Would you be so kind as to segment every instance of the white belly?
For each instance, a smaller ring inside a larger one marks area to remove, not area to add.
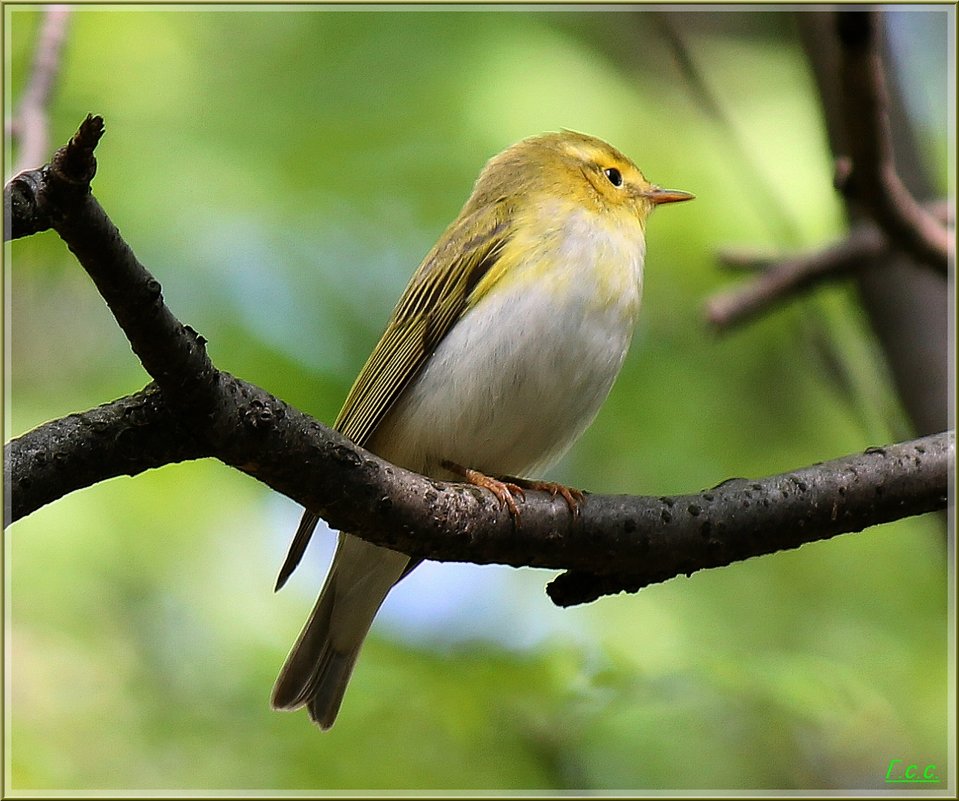
[[[562,239],[550,244],[561,265],[548,281],[508,281],[496,286],[460,319],[438,346],[428,364],[383,422],[370,442],[370,449],[397,464],[441,479],[451,475],[440,466],[444,459],[492,475],[536,475],[560,458],[593,420],[621,368],[632,336],[642,290],[643,242],[617,235],[598,244],[591,228],[582,248],[575,224],[567,220]],[[615,258],[618,268],[610,272],[608,258]]]

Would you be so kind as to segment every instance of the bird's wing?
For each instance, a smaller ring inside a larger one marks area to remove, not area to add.
[[[495,263],[509,235],[506,210],[499,207],[486,226],[471,235],[476,221],[471,216],[456,222],[452,230],[442,237],[414,274],[392,313],[386,329],[354,383],[333,427],[358,445],[365,445],[381,421],[423,368],[429,356],[463,313],[473,288]],[[299,562],[311,537],[319,517],[306,509],[277,580],[276,589],[282,587]]]
[[[499,222],[465,241],[462,231],[468,228],[468,219],[429,254],[415,274],[395,307],[384,333],[365,364],[346,399],[334,427],[357,444],[364,445],[386,414],[418,374],[433,351],[465,310],[470,292],[495,262],[506,240],[506,222]]]

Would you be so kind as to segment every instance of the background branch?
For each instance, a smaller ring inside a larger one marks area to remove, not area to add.
[[[15,112],[6,126],[8,136],[19,145],[18,157],[13,170],[14,175],[24,170],[43,163],[49,151],[49,122],[47,109],[60,69],[64,44],[66,39],[71,11],[70,7],[65,5],[51,5],[45,9],[32,64],[30,78]]]
[[[845,239],[817,251],[779,260],[735,253],[720,253],[719,258],[724,265],[742,269],[760,269],[758,277],[740,287],[715,294],[706,302],[704,312],[708,323],[721,332],[752,319],[783,303],[812,290],[825,281],[846,278],[877,260],[891,255],[889,242],[880,229],[873,223],[860,223],[853,228]],[[941,201],[929,205],[929,212],[943,225],[952,225],[952,210],[949,202]]]
[[[953,383],[949,373],[949,292],[945,276],[920,264],[903,250],[869,259],[869,264],[853,275],[862,305],[887,361],[895,386],[916,434],[932,433],[948,428],[949,388]],[[844,92],[840,84],[840,59],[835,12],[802,11],[796,14],[796,19],[821,100],[824,119],[831,150],[836,161],[852,152],[844,105]],[[932,195],[932,188],[922,166],[918,148],[896,86],[887,82],[885,96],[899,175],[914,196],[925,199]],[[846,196],[846,209],[851,226],[869,219],[862,206],[854,197]]]
[[[571,569],[575,571],[552,585],[551,598],[565,605],[757,555],[943,507],[946,503],[948,468],[955,452],[952,432],[757,481],[737,479],[706,492],[672,497],[591,496],[575,519],[562,500],[530,492],[518,525],[488,492],[461,485],[437,482],[388,464],[256,386],[216,369],[206,356],[202,338],[178,321],[164,304],[158,283],[135,257],[88,189],[96,167],[91,153],[103,130],[100,117],[88,117],[70,143],[58,152],[49,166],[14,181],[24,195],[18,207],[32,220],[55,228],[94,280],[155,383],[134,396],[45,425],[9,443],[4,454],[17,499],[10,504],[14,519],[87,482],[199,456],[214,456],[314,510],[335,527],[422,558]]]
[[[699,110],[707,115],[724,133],[724,144],[729,150],[729,155],[723,155],[737,165],[737,181],[745,194],[754,199],[757,206],[764,210],[760,218],[777,240],[794,241],[798,235],[794,221],[784,211],[778,195],[751,155],[751,147],[719,94],[709,85],[708,72],[699,65],[696,56],[696,48],[687,41],[684,22],[689,18],[688,12],[659,11],[652,14],[658,31],[673,57],[686,90],[692,95]],[[636,16],[646,16],[645,11]]]
[[[892,241],[915,256],[917,260],[946,274],[952,250],[952,238],[947,230],[915,200],[899,176],[895,164],[884,71],[878,45],[879,12],[855,10],[836,13],[836,28],[840,45],[840,82],[843,94],[841,103],[847,134],[846,141],[852,161],[852,173],[848,178],[846,190],[864,206]]]
[[[836,184],[850,203],[867,210],[872,220],[855,225],[846,239],[817,252],[779,261],[746,286],[714,295],[705,305],[705,317],[713,327],[721,331],[750,320],[790,298],[809,291],[822,281],[842,278],[892,260],[891,248],[899,247],[915,256],[919,262],[946,273],[951,252],[953,211],[945,200],[922,207],[913,197],[897,173],[889,115],[890,99],[878,46],[879,15],[874,12],[858,10],[831,14],[801,14],[799,18],[826,109],[830,136],[836,156]],[[921,431],[936,430],[937,424],[920,426]],[[827,43],[835,39],[840,45],[830,49]],[[868,287],[876,282],[865,278]]]

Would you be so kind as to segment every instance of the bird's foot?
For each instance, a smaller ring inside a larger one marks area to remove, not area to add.
[[[443,461],[443,467],[460,476],[469,484],[486,489],[493,493],[501,505],[507,508],[514,520],[518,520],[520,515],[515,496],[525,500],[525,493],[523,487],[514,480],[500,480],[489,476],[477,470],[467,468],[449,461]]]
[[[547,492],[554,498],[558,495],[562,496],[573,516],[578,516],[580,508],[585,502],[586,494],[580,490],[555,482],[517,478],[518,477],[505,477],[509,482],[526,490]]]
[[[562,496],[573,516],[578,516],[580,508],[585,502],[586,496],[582,491],[554,482],[527,479],[511,476],[495,478],[473,469],[464,467],[449,461],[444,461],[442,466],[464,478],[467,483],[490,490],[503,506],[507,507],[514,519],[518,519],[520,514],[515,498],[525,499],[525,490],[547,492],[554,498],[558,495]]]

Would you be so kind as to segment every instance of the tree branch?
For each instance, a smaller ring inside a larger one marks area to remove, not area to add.
[[[90,191],[90,183],[96,172],[96,161],[92,153],[104,131],[102,118],[88,115],[69,144],[55,154],[50,166],[39,171],[39,176],[24,174],[14,179],[24,205],[38,210],[29,217],[36,224],[46,223],[55,229],[93,280],[145,369],[166,393],[167,401],[207,410],[216,400],[216,371],[205,351],[205,341],[191,328],[180,323],[164,303],[160,284],[139,261]],[[26,186],[32,193],[33,204],[21,196]]]
[[[890,239],[923,263],[946,275],[953,250],[953,235],[915,200],[898,175],[894,160],[884,72],[877,42],[878,12],[857,10],[837,12],[836,25],[840,43],[840,82],[843,94],[843,107],[852,167],[846,188],[869,212]]]
[[[5,521],[12,522],[71,492],[120,475],[136,475],[148,469],[210,455],[208,450],[167,406],[159,388],[153,383],[142,391],[82,413],[69,415],[42,425],[7,444],[4,449],[4,464],[8,482]]]
[[[929,511],[945,508],[955,447],[954,431],[881,448],[869,448],[864,452],[759,480],[733,479],[695,495],[660,499],[661,523],[641,517],[657,513],[655,508],[636,509],[637,516],[625,520],[645,520],[633,535],[648,541],[648,551],[621,575],[590,576],[573,570],[553,580],[547,591],[559,606],[588,602],[608,593],[635,591],[684,573],[688,576],[701,569],[726,565],[746,558],[796,548],[800,545],[863,529],[882,519],[889,521],[901,518],[905,509]]]
[[[21,97],[16,112],[6,126],[9,136],[19,143],[19,151],[14,174],[42,163],[49,150],[49,124],[47,107],[60,70],[61,58],[71,11],[71,7],[64,5],[52,5],[45,9],[28,83]]]
[[[954,339],[950,326],[950,287],[946,276],[921,264],[905,250],[897,250],[874,260],[853,275],[853,281],[871,327],[886,358],[898,394],[917,434],[930,434],[949,427],[948,400],[954,381],[951,373],[948,343]],[[840,165],[853,150],[841,83],[840,48],[835,11],[801,10],[795,16],[821,102],[825,130],[836,165]],[[887,111],[899,175],[915,196],[927,199],[933,195],[900,94],[893,80],[887,84]],[[844,207],[852,226],[871,219],[860,202],[846,194]]]
[[[201,337],[179,322],[164,304],[158,283],[140,264],[88,189],[96,166],[91,152],[102,131],[102,120],[88,116],[75,137],[41,170],[19,176],[6,189],[22,193],[16,207],[28,221],[13,219],[12,231],[48,225],[58,232],[94,280],[155,383],[131,397],[46,424],[6,445],[5,460],[12,495],[7,510],[12,521],[71,491],[114,475],[133,474],[164,464],[211,455],[315,511],[332,526],[421,558],[571,569],[550,587],[555,602],[566,604],[766,553],[945,506],[949,467],[954,457],[954,435],[950,432],[754,482],[738,479],[706,492],[666,498],[591,495],[575,518],[561,499],[530,491],[517,523],[489,492],[463,485],[438,482],[393,466],[256,386],[216,369],[206,356]]]
[[[852,229],[846,238],[815,252],[799,255],[773,262],[767,258],[760,258],[734,253],[720,254],[720,260],[728,267],[761,269],[759,276],[743,286],[715,294],[705,304],[704,312],[707,322],[718,331],[723,331],[752,319],[789,300],[810,291],[825,281],[843,279],[862,269],[868,269],[873,262],[889,252],[890,243],[876,224],[862,223]],[[929,204],[929,211],[938,222],[944,225],[952,225],[952,207],[947,201]]]
[[[68,492],[116,475],[131,475],[171,462],[213,455],[311,508],[335,528],[351,531],[373,543],[438,561],[465,561],[572,570],[551,584],[550,597],[561,606],[581,603],[611,592],[630,591],[680,575],[786,549],[912,515],[945,508],[955,445],[954,432],[946,432],[758,480],[734,479],[695,494],[665,497],[590,495],[574,519],[563,501],[540,492],[528,492],[518,525],[489,493],[466,485],[435,481],[389,464],[252,385],[228,376],[229,394],[247,399],[225,413],[246,419],[224,437],[197,438],[164,403],[161,390],[152,385],[136,395],[44,425],[8,444],[5,459],[14,495],[13,520]]]

